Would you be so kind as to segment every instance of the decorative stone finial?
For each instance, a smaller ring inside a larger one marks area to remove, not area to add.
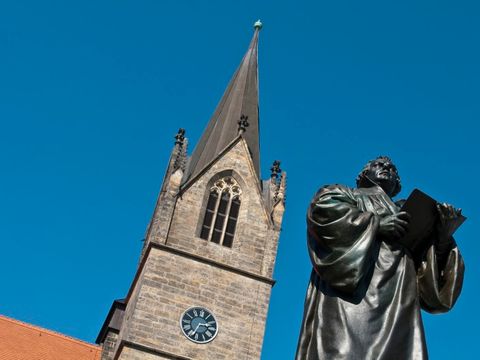
[[[173,172],[174,172],[179,169],[185,172],[185,168],[187,159],[187,155],[188,139],[186,138],[185,137],[181,143],[175,143],[177,144],[175,147],[173,155],[174,160],[173,167]]]
[[[181,128],[178,131],[178,132],[175,137],[176,141],[175,142],[176,145],[183,145],[185,138],[185,129]]]
[[[242,134],[246,129],[249,125],[248,120],[248,116],[242,114],[240,118],[237,123],[238,123],[238,130],[239,134]]]
[[[270,168],[271,172],[271,177],[276,180],[281,172],[280,163],[280,161],[276,160],[273,163],[272,167]]]
[[[263,25],[261,21],[259,20],[261,19],[257,20],[254,24],[254,28],[260,30],[262,29]]]

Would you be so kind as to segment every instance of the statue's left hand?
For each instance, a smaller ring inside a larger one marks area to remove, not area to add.
[[[437,223],[437,229],[439,237],[439,243],[443,244],[448,243],[452,241],[451,236],[455,228],[455,223],[457,219],[461,214],[461,209],[455,209],[452,205],[445,203],[442,204],[438,203],[437,208],[439,215],[439,220]]]

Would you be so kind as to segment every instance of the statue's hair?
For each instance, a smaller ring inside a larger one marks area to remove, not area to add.
[[[373,164],[375,162],[379,160],[387,161],[392,164],[393,168],[395,172],[395,179],[396,185],[392,193],[391,197],[396,196],[401,190],[401,184],[400,177],[398,173],[397,169],[392,160],[387,156],[379,156],[372,160],[368,161],[362,170],[358,175],[356,179],[356,184],[358,188],[363,187],[367,187],[371,184],[371,180],[366,177],[366,174]]]

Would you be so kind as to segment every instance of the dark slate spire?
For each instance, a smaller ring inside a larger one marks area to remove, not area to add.
[[[258,40],[259,32],[262,26],[261,21],[256,21],[254,34],[248,49],[240,65],[234,74],[191,157],[185,180],[187,181],[193,178],[217,157],[220,152],[239,136],[243,137],[247,142],[257,174],[260,178],[259,153],[259,122],[258,99]]]

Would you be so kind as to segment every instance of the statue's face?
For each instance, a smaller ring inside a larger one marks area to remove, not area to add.
[[[375,183],[382,187],[382,188],[388,195],[392,194],[396,187],[397,171],[395,165],[391,162],[385,159],[376,159],[370,166],[365,173],[366,177]]]

